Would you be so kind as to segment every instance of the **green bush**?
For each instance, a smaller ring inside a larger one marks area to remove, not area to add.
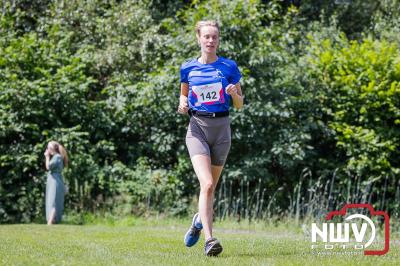
[[[400,122],[400,88],[399,84],[400,76],[400,57],[398,48],[384,41],[380,42],[367,39],[360,43],[355,41],[349,42],[344,37],[340,43],[333,43],[328,40],[312,42],[309,49],[310,53],[308,62],[310,63],[311,73],[325,95],[319,95],[324,102],[324,111],[328,119],[328,125],[336,134],[336,145],[340,156],[345,159],[345,170],[350,174],[372,178],[388,175],[399,174],[399,168],[398,152],[400,132],[397,128]]]
[[[188,117],[176,114],[179,94],[179,66],[188,59],[200,55],[194,32],[194,24],[200,19],[217,19],[221,26],[221,41],[219,55],[236,60],[243,75],[241,83],[245,97],[245,107],[239,111],[232,111],[232,147],[217,195],[223,213],[231,215],[265,217],[274,214],[314,214],[311,206],[318,200],[322,202],[319,207],[329,209],[350,201],[369,200],[361,194],[371,194],[369,201],[379,207],[395,210],[400,199],[399,172],[399,54],[396,30],[396,14],[393,1],[383,2],[375,12],[375,1],[323,2],[313,6],[311,1],[227,1],[218,0],[198,1],[75,1],[2,1],[0,23],[0,222],[28,222],[44,216],[44,193],[46,177],[43,153],[47,141],[55,139],[64,144],[70,154],[71,164],[64,172],[65,182],[69,189],[66,199],[66,210],[72,212],[110,212],[116,215],[145,214],[154,211],[176,215],[188,213],[195,204],[192,200],[200,188],[191,166],[184,140]],[[351,24],[348,13],[356,7],[364,7],[353,14]],[[299,3],[299,9],[289,3]]]

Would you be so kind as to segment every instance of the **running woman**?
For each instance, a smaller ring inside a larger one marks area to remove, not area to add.
[[[229,152],[231,141],[231,135],[229,115],[229,108],[231,100],[235,108],[240,109],[243,105],[243,98],[240,83],[241,75],[236,62],[216,55],[219,42],[219,27],[216,21],[199,21],[195,28],[197,39],[201,49],[201,57],[193,59],[183,64],[180,70],[181,91],[178,112],[184,114],[189,113],[190,120],[186,136],[186,143],[194,170],[200,183],[199,212],[194,215],[191,226],[184,238],[185,246],[190,247],[197,243],[202,229],[204,230],[205,240],[205,256],[216,256],[221,253],[223,249],[221,244],[212,234],[213,210],[213,203],[215,190]]]

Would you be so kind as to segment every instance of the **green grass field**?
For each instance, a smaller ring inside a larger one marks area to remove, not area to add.
[[[211,258],[203,256],[203,239],[195,246],[187,249],[183,244],[183,236],[186,231],[188,221],[174,220],[163,221],[159,220],[147,221],[141,220],[129,225],[58,225],[50,227],[46,225],[33,224],[25,225],[0,225],[0,265],[7,265],[400,265],[400,245],[398,240],[392,240],[390,251],[384,256],[373,256],[336,254],[324,255],[313,254],[310,248],[310,240],[297,226],[272,226],[227,222],[215,224],[215,236],[219,238],[225,250],[219,257]]]

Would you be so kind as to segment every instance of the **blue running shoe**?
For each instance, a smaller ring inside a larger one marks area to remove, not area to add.
[[[200,214],[196,213],[193,218],[193,220],[191,226],[185,235],[184,240],[185,244],[187,247],[191,247],[197,243],[199,239],[201,231],[203,227],[202,224],[197,222],[197,219],[199,215]]]
[[[208,256],[218,256],[223,250],[223,248],[220,243],[216,238],[210,238],[206,241],[205,246],[205,255]]]

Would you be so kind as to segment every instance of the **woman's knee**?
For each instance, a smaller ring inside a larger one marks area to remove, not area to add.
[[[201,184],[201,191],[202,193],[211,194],[214,192],[215,186],[213,182],[212,181],[208,181],[203,184]]]

